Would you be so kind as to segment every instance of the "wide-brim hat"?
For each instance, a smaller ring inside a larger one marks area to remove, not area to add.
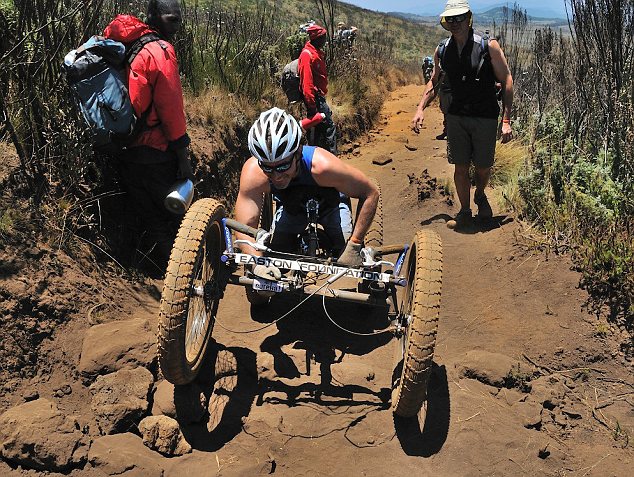
[[[468,0],[448,0],[446,4],[445,9],[440,15],[440,22],[444,29],[449,30],[449,28],[445,20],[445,17],[454,16],[463,14],[471,12]],[[470,19],[470,26],[472,22],[472,19]]]

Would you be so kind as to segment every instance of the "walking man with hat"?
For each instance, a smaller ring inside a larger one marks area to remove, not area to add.
[[[471,182],[469,176],[470,163],[475,166],[475,184],[474,203],[478,206],[477,217],[484,220],[492,218],[492,210],[485,193],[494,159],[500,109],[496,96],[496,81],[502,84],[503,100],[501,142],[505,143],[512,139],[511,114],[513,99],[513,80],[504,54],[497,40],[476,32],[472,28],[473,16],[467,0],[448,0],[444,11],[440,16],[440,24],[451,33],[450,37],[439,44],[434,53],[434,67],[431,79],[427,85],[412,122],[413,131],[419,134],[424,118],[424,111],[434,97],[433,88],[438,83],[441,73],[446,74],[444,81],[448,81],[451,92],[450,102],[447,107],[446,121],[447,125],[447,148],[448,162],[455,165],[454,181],[461,208],[455,219],[456,228],[468,226],[472,220],[470,201]]]
[[[298,61],[298,71],[300,79],[300,86],[307,112],[307,117],[312,118],[318,113],[322,113],[326,116],[315,128],[314,140],[309,140],[309,144],[321,147],[333,154],[337,155],[336,134],[336,128],[332,118],[332,113],[325,99],[328,87],[328,80],[325,59],[323,48],[327,40],[326,29],[314,23],[307,30],[309,39],[304,46]]]

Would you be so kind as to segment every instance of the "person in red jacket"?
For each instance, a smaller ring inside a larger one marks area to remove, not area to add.
[[[144,225],[151,244],[151,257],[163,271],[168,261],[178,224],[178,217],[170,213],[164,206],[164,200],[177,178],[194,178],[188,152],[190,140],[187,134],[181,82],[174,47],[169,42],[179,28],[181,21],[180,4],[178,0],[149,0],[146,23],[131,15],[119,15],[104,29],[104,36],[123,43],[129,46],[147,33],[156,33],[161,39],[146,43],[128,68],[129,95],[137,117],[145,117],[145,123],[139,136],[120,155],[121,176],[133,208]]]
[[[322,27],[316,24],[309,27],[307,31],[309,38],[300,54],[298,64],[298,71],[300,79],[300,86],[307,111],[307,117],[311,118],[320,111],[325,115],[323,121],[315,127],[315,134],[313,139],[309,138],[309,144],[321,147],[336,155],[337,151],[336,138],[336,128],[332,118],[332,113],[325,99],[328,87],[328,82],[324,51],[322,49],[327,41],[326,30]]]

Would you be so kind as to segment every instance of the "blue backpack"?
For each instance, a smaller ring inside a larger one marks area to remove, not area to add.
[[[93,148],[99,152],[113,153],[119,151],[132,142],[146,126],[146,120],[152,105],[139,117],[136,116],[130,100],[127,84],[126,64],[131,65],[135,57],[147,43],[160,40],[158,34],[150,33],[139,38],[127,48],[123,43],[97,36],[93,36],[79,48],[68,53],[64,61],[64,66],[69,84],[75,95],[82,114],[93,134]]]

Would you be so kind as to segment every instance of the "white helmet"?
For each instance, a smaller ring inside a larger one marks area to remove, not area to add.
[[[277,162],[291,155],[298,149],[302,135],[301,129],[294,117],[281,109],[275,107],[261,113],[259,117],[252,126],[248,135],[248,143],[249,149],[253,156],[261,162]]]

